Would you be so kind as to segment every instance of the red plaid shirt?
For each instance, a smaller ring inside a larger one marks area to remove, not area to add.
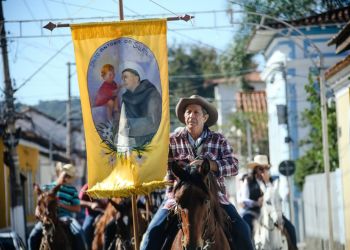
[[[224,181],[224,177],[237,175],[238,171],[238,160],[234,157],[232,148],[222,134],[213,132],[206,128],[206,136],[203,140],[200,152],[197,153],[196,151],[190,143],[187,131],[185,127],[183,130],[172,135],[171,134],[169,147],[168,166],[166,180],[174,184],[168,187],[166,197],[168,198],[165,204],[166,209],[167,208],[171,207],[175,202],[173,198],[173,189],[176,179],[171,170],[171,165],[173,161],[177,161],[183,163],[186,165],[193,161],[196,157],[207,158],[210,160],[215,161],[218,167],[218,171],[216,175],[219,186],[221,191],[218,195],[221,203],[226,204],[230,203],[226,195],[226,190]]]

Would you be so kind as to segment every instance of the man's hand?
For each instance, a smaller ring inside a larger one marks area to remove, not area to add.
[[[90,207],[93,211],[94,210],[99,207],[99,204],[96,202],[91,202]]]
[[[64,184],[64,180],[67,174],[66,172],[61,172],[57,180],[57,184],[61,185]]]
[[[218,170],[218,169],[217,165],[215,161],[209,160],[210,166],[210,170],[214,172],[217,172]],[[192,166],[201,166],[203,162],[203,160],[198,159],[193,161],[189,164]]]

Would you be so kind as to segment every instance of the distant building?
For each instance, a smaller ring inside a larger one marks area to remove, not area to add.
[[[66,135],[67,133],[66,124],[61,121],[60,116],[56,119],[49,116],[31,107],[27,107],[21,111],[25,118],[16,120],[16,128],[21,128],[19,144],[17,147],[18,159],[22,176],[26,178],[24,185],[25,204],[28,222],[35,222],[34,212],[36,201],[36,197],[33,192],[33,183],[37,183],[40,185],[49,183],[56,179],[55,164],[59,162],[67,163],[72,161],[77,167],[78,172],[76,177],[76,183],[79,187],[85,172],[85,142],[83,132],[78,129],[72,129],[72,155],[70,160],[66,155]],[[6,161],[3,157],[5,148],[0,137],[0,212],[0,229],[11,226],[10,217],[10,195],[9,168],[5,165]]]
[[[236,94],[241,91],[241,81],[242,81],[241,77],[231,77],[229,78],[222,78],[207,80],[205,84],[215,85],[214,89],[215,99],[215,103],[217,104],[218,114],[218,126],[221,127],[229,121],[230,115],[237,111],[236,102]],[[259,72],[251,72],[243,75],[244,81],[252,87],[252,89],[259,91],[265,89],[265,83],[261,80]]]
[[[339,165],[342,174],[344,214],[345,230],[345,249],[350,249],[350,211],[349,207],[350,201],[350,55],[346,55],[339,61],[330,67],[326,72],[325,76],[328,87],[329,86],[334,90],[336,106],[338,137],[338,149]],[[336,45],[336,53],[339,54],[350,50],[350,22],[348,22],[337,35],[332,38],[329,42],[329,45]],[[337,213],[337,211],[333,211],[333,213]]]

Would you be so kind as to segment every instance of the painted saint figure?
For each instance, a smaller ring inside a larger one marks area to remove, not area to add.
[[[114,114],[118,112],[119,112],[119,106],[118,95],[119,89],[118,84],[114,81],[115,75],[115,73],[114,66],[110,64],[105,64],[101,69],[101,76],[103,80],[104,80],[97,93],[95,100],[95,107],[102,106],[106,106],[107,117],[108,121],[113,121]]]
[[[128,148],[142,146],[148,144],[156,133],[160,124],[162,111],[162,100],[159,92],[155,86],[148,80],[143,78],[143,70],[139,65],[133,62],[126,62],[122,68],[122,77],[123,85],[126,89],[125,93],[122,96],[122,106],[119,127],[118,146],[122,151]]]

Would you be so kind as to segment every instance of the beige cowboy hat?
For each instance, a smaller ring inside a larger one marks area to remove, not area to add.
[[[177,117],[180,121],[181,122],[185,124],[185,121],[184,116],[185,110],[188,105],[195,104],[202,106],[207,112],[209,116],[209,117],[205,124],[209,127],[215,124],[218,118],[218,113],[216,108],[213,104],[209,103],[206,99],[200,96],[196,95],[193,95],[188,98],[181,98],[177,104],[176,109],[176,115]]]
[[[74,178],[76,173],[76,169],[74,165],[70,164],[66,164],[62,166],[60,170],[62,172],[64,172],[71,177]]]
[[[267,155],[255,155],[253,160],[254,161],[247,164],[248,168],[251,168],[252,169],[256,167],[257,166],[265,166],[269,168],[270,168],[270,166]]]

